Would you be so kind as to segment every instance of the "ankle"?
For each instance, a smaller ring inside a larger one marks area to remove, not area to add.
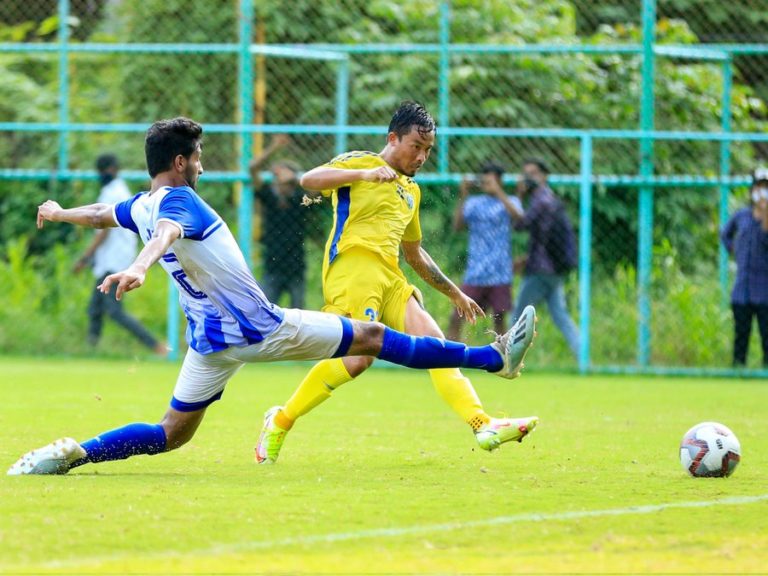
[[[282,429],[287,431],[291,429],[294,423],[294,421],[285,414],[284,410],[280,409],[275,415],[274,420],[275,425]]]
[[[490,423],[491,419],[488,415],[483,412],[475,415],[470,419],[467,422],[473,430],[475,432]]]

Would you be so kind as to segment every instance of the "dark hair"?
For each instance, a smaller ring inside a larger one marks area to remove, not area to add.
[[[483,164],[480,170],[480,174],[494,174],[500,182],[502,181],[504,172],[504,168],[499,164],[495,162],[490,161]]]
[[[535,165],[539,170],[545,174],[549,175],[551,173],[548,165],[541,159],[537,157],[530,157],[523,160],[523,165]]]
[[[173,119],[157,121],[148,129],[145,140],[145,153],[147,166],[150,178],[171,168],[174,159],[179,155],[189,158],[201,142],[203,129],[201,125],[185,117],[178,117]]]
[[[119,163],[117,158],[114,154],[108,153],[97,156],[95,166],[98,172],[102,173],[112,167],[119,168]]]
[[[394,132],[400,138],[409,133],[414,125],[421,136],[432,132],[436,132],[436,124],[433,118],[421,103],[415,101],[407,100],[402,102],[392,117],[389,125],[388,132]]]

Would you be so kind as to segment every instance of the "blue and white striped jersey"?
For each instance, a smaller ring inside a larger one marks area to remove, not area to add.
[[[188,344],[201,355],[220,351],[232,346],[247,346],[261,341],[282,323],[284,311],[269,301],[251,273],[239,248],[227,225],[215,211],[191,188],[184,186],[175,188],[163,187],[152,194],[142,193],[114,206],[114,219],[117,224],[138,234],[145,244],[151,239],[156,225],[161,221],[171,221],[183,232],[159,262],[179,287],[179,300],[188,321],[186,336]]]

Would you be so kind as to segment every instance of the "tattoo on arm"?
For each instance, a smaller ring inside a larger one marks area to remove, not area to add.
[[[435,263],[429,259],[426,263],[428,277],[424,278],[434,287],[438,289],[446,288],[450,287],[451,283],[450,281]]]

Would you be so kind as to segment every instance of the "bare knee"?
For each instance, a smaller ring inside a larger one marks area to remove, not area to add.
[[[164,430],[166,437],[166,451],[173,450],[182,446],[192,439],[205,413],[205,409],[192,412],[181,412],[171,408],[166,413],[160,423]]]
[[[370,356],[377,356],[381,350],[384,334],[385,326],[377,322],[369,322],[353,321],[353,341],[348,352],[349,356],[365,355]]]
[[[375,358],[371,356],[354,356],[352,357],[348,357],[343,360],[346,369],[351,377],[355,378],[361,374],[371,366]]]

